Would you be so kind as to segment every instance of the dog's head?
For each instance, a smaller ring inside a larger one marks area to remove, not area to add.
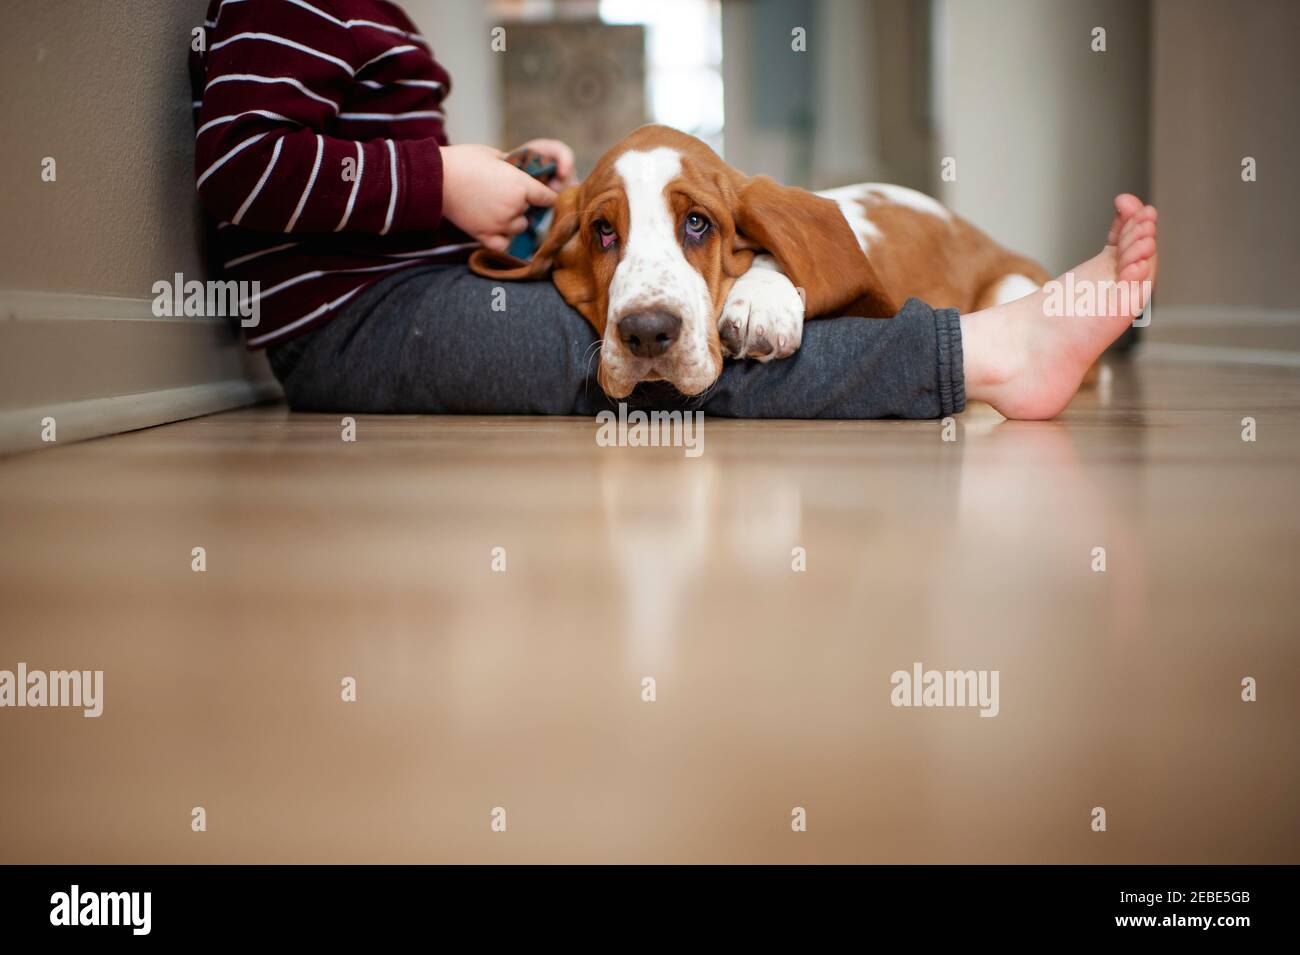
[[[610,397],[625,398],[641,380],[666,380],[687,396],[701,393],[717,379],[723,365],[717,322],[730,287],[749,267],[757,251],[772,253],[791,282],[804,290],[808,317],[845,313],[884,317],[897,311],[835,203],[801,189],[782,187],[768,177],[747,177],[725,164],[708,146],[696,138],[662,126],[643,126],[605,154],[585,181],[558,196],[550,231],[530,262],[479,249],[469,260],[474,273],[496,279],[535,279],[550,273],[562,296],[585,316],[604,339],[598,379]]]

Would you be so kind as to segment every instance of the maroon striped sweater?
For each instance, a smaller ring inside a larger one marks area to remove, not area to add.
[[[251,349],[282,342],[328,320],[336,309],[368,285],[400,268],[463,256],[474,243],[442,217],[442,166],[439,146],[447,144],[441,108],[450,80],[401,8],[385,0],[211,0],[206,25],[206,51],[193,56],[194,105],[196,112],[196,174],[203,205],[217,220],[218,243],[226,279],[261,282],[258,326],[246,330]]]

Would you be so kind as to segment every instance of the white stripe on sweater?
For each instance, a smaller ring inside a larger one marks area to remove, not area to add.
[[[320,316],[326,312],[339,306],[360,292],[365,287],[359,287],[299,318],[266,334],[248,339],[248,346],[260,345],[283,336]],[[360,269],[339,270],[328,272],[319,271],[300,276],[261,294],[258,300],[283,288],[309,279],[350,272],[360,272],[389,271],[420,264],[418,260],[411,260],[383,266]],[[479,243],[467,243],[456,246],[439,247],[430,252],[454,251],[464,247],[477,245]]]
[[[317,133],[316,138],[317,149],[314,164],[310,176],[294,212],[285,229],[288,234],[292,232],[305,206],[315,184],[321,166],[324,147],[323,137]]]
[[[264,172],[259,180],[231,221],[233,225],[238,225],[249,208],[260,193],[270,176],[279,158],[284,140],[281,136],[276,142],[272,156]]]
[[[354,19],[346,22],[345,26],[349,28],[358,26],[376,29],[400,36],[412,42],[427,46],[426,40],[399,27],[368,20]]]
[[[411,111],[402,113],[340,113],[338,117],[341,120],[383,122],[416,119],[444,119],[444,114],[440,111]]]
[[[386,271],[419,263],[416,261],[401,261],[374,266],[326,270],[316,270],[296,276],[248,298],[249,302],[260,302],[283,290],[307,281],[328,276]]]
[[[196,132],[196,137],[215,126],[234,121],[245,116],[258,115],[263,117],[282,121],[296,125],[302,125],[295,121],[278,113],[265,110],[257,109],[229,115],[214,119],[202,125]]]
[[[301,0],[286,0],[289,2],[325,19],[330,22],[348,29],[359,26],[377,29],[404,37],[415,42],[424,43],[423,39],[399,27],[373,21],[357,19],[343,21]],[[222,7],[229,4],[245,2],[245,0],[224,0]],[[206,21],[206,26],[213,27],[217,26],[217,21]],[[220,8],[216,20],[220,19]]]
[[[304,9],[322,18],[339,27],[346,27],[346,23],[323,11],[301,0],[287,0],[285,1]]]
[[[390,253],[382,254],[383,257],[393,259],[406,259],[429,258],[480,247],[480,242],[470,241],[399,253]],[[267,255],[300,247],[302,242],[289,242],[243,255],[223,263],[223,268],[231,269]],[[332,274],[326,270],[325,275]]]
[[[373,80],[359,80],[360,85],[376,90],[392,89],[394,86],[415,87],[438,91],[443,89],[443,85],[440,81],[430,80],[397,79],[388,84]]]
[[[249,339],[247,344],[251,346],[265,343],[271,340],[282,336],[318,317],[328,311],[341,305],[360,292],[363,288],[356,288],[331,302],[326,303],[310,313],[286,325],[266,334]]]
[[[223,0],[219,5],[217,14],[211,26],[216,27],[220,21],[221,15],[227,6],[231,6],[240,3],[245,2],[245,0]]]
[[[387,235],[391,228],[395,211],[398,189],[396,149],[392,140],[384,140],[390,155],[390,175],[391,181],[390,200],[384,225],[379,234]]]
[[[210,166],[198,179],[196,187],[201,188],[208,178],[218,170],[227,162],[244,149],[263,138],[267,133],[263,132],[243,141]]]
[[[301,245],[301,242],[291,242],[261,250],[241,256],[223,263],[223,268],[230,269],[266,255],[281,251],[287,250]]]
[[[342,231],[350,219],[359,191],[364,170],[364,150],[361,143],[356,142],[357,160],[356,177],[344,214],[335,230],[337,232]]]
[[[312,13],[339,27],[350,29],[356,26],[370,27],[402,36],[408,39],[418,39],[399,27],[384,24],[373,21],[356,19],[345,21],[339,19],[324,11],[317,8],[302,0],[284,0]],[[239,0],[228,0],[228,2],[239,2]]]
[[[338,66],[347,72],[350,78],[355,76],[355,72],[346,61],[292,40],[273,34],[257,32],[245,32],[233,36],[211,45],[209,49],[210,54],[233,43],[243,40],[257,40],[269,42],[284,46],[314,56]]]
[[[356,72],[359,73],[375,63],[392,56],[411,51],[418,51],[417,47],[413,45],[402,45],[393,47],[363,64]]]
[[[205,91],[216,85],[229,82],[252,82],[268,84],[286,84],[294,87],[312,99],[330,106],[337,115],[339,108],[339,104],[310,90],[297,79],[290,77],[271,77],[253,74],[225,74],[210,79],[206,85]]]
[[[467,249],[479,247],[480,243],[476,241],[467,242],[445,245],[426,249],[400,253],[386,253],[383,257],[392,258],[407,258],[426,257],[460,251]]]
[[[357,19],[343,21],[301,0],[288,0],[286,1],[300,7],[336,25],[347,28],[358,26],[370,27],[399,35],[414,40],[421,40],[400,27],[373,21]],[[237,3],[245,2],[245,0],[224,0],[222,7]],[[210,27],[216,27],[216,21],[206,21],[206,25]],[[218,19],[221,17],[218,10]]]

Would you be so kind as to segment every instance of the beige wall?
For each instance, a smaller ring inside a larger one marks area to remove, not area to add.
[[[204,275],[201,211],[195,195],[187,65],[190,30],[203,21],[208,0],[5,0],[0,6],[0,124],[6,143],[0,154],[0,287],[147,297],[153,282],[179,271],[195,278]],[[453,74],[454,91],[448,106],[449,130],[457,141],[497,141],[497,66],[487,53],[489,20],[486,5],[472,0],[407,0],[406,7]],[[40,175],[45,156],[57,162],[57,182],[43,183]]]
[[[205,278],[204,223],[194,185],[193,136],[187,63],[192,29],[203,22],[207,0],[3,0],[0,9],[0,297],[0,452],[43,447],[235,407],[278,393],[262,358],[248,354],[231,324],[223,319],[159,319],[149,307],[154,283],[180,272],[188,279]],[[49,416],[57,420],[57,444],[43,441],[41,422]],[[56,181],[42,181],[42,162],[48,156],[56,162]]]
[[[939,170],[935,150],[935,134],[933,110],[933,7],[929,2],[917,3],[912,0],[869,0],[871,16],[870,90],[875,102],[874,108],[877,130],[873,141],[876,163],[871,178],[907,186],[932,195],[937,194]]]
[[[200,212],[194,188],[191,114],[186,63],[191,28],[202,23],[206,0],[5,0],[0,6],[0,129],[5,142],[0,157],[0,287],[148,297],[152,283],[178,271],[197,277],[203,273]],[[57,182],[41,182],[42,161],[47,156],[57,162]]]
[[[1153,190],[1161,211],[1162,248],[1159,304],[1205,308],[1221,306],[1286,310],[1300,309],[1295,273],[1300,257],[1300,179],[1295,171],[1300,150],[1300,59],[1295,48],[1300,32],[1300,4],[1292,0],[1155,0],[1153,24]],[[1257,160],[1257,182],[1242,182],[1241,162],[1248,155]]]
[[[818,188],[858,181],[881,180],[905,184],[936,195],[1002,241],[1058,270],[1095,253],[1103,241],[1116,191],[1148,192],[1149,9],[1145,0],[961,0],[819,0],[810,8],[809,55],[815,63],[811,164],[801,131],[760,126],[747,77],[763,65],[754,62],[754,29],[787,29],[786,21],[756,24],[756,6],[740,2],[724,3],[724,73],[726,81],[726,159],[748,172],[765,172],[787,182]],[[939,161],[946,155],[957,159],[957,182],[939,182]],[[1089,46],[1094,25],[1107,28],[1107,53],[1093,53]]]
[[[943,201],[1008,245],[1057,271],[1094,254],[1103,244],[1116,192],[1148,190],[1148,4],[1139,0],[937,0],[935,61],[938,155],[956,159],[957,179],[941,188]],[[1089,46],[1093,27],[1106,28],[1107,52],[1093,52]]]
[[[490,30],[494,22],[491,9],[486,0],[402,0],[401,4],[429,41],[436,58],[449,72],[452,78],[452,92],[445,106],[448,136],[453,143],[485,143],[505,148],[515,144],[500,144],[500,55],[490,50]]]
[[[0,295],[0,451],[50,446],[40,440],[42,419],[56,416],[60,443],[230,408],[279,393],[260,354],[248,354],[231,324],[221,319],[157,319],[149,308],[154,283],[180,272],[190,279],[206,277],[205,224],[194,186],[191,101],[187,65],[192,29],[203,23],[208,0],[2,0],[0,15]],[[409,0],[404,4],[455,78],[448,127],[455,140],[495,142],[497,138],[497,65],[488,53],[489,11],[475,0]],[[57,181],[42,182],[42,161],[49,156],[57,163]]]
[[[1295,307],[1298,298],[1289,271],[1300,256],[1300,180],[1290,170],[1300,149],[1300,61],[1288,47],[1300,32],[1300,5],[1289,0],[1154,0],[1151,125],[1144,120],[1148,39],[1142,4],[1119,0],[986,0],[977,4],[939,0],[936,60],[941,137],[936,153],[958,158],[958,181],[945,191],[949,202],[1003,239],[1060,267],[1091,251],[1112,190],[1145,187],[1145,142],[1150,128],[1153,192],[1165,218],[1161,302]],[[144,297],[158,277],[203,271],[199,209],[194,196],[186,60],[190,28],[201,21],[206,0],[114,0],[7,0],[0,8],[0,125],[6,144],[0,152],[0,287]],[[407,7],[452,71],[455,86],[448,108],[450,131],[457,141],[497,141],[496,65],[487,50],[488,10],[475,0],[408,0]],[[728,152],[751,171],[778,171],[785,146],[744,130],[743,86],[736,81],[744,50],[728,50]],[[826,134],[834,139],[873,137],[876,153],[888,132],[856,122]],[[1086,46],[1092,25],[1106,25],[1110,52],[1094,55]],[[1259,181],[1242,184],[1239,163],[1248,154],[1259,160]],[[41,160],[48,155],[58,163],[58,182],[41,182]],[[743,5],[728,4],[728,28],[743,14]],[[851,170],[826,168],[828,178],[851,177]],[[870,83],[859,91],[866,106]],[[1227,232],[1234,242],[1213,242]]]
[[[725,114],[724,159],[745,173],[769,175],[784,183],[810,188],[822,188],[881,178],[876,105],[871,95],[872,77],[863,52],[872,50],[874,0],[814,0],[806,7],[785,8],[772,4],[760,8],[748,3],[724,0],[722,10],[724,101]],[[795,69],[809,71],[812,102],[807,104],[808,130],[777,122],[775,117],[760,118],[764,110],[754,80],[759,73]],[[765,63],[759,36],[767,31],[780,33],[781,61]],[[799,52],[784,49],[793,27],[806,29],[806,50]]]

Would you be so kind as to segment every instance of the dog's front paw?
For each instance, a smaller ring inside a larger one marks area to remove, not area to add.
[[[787,277],[773,266],[759,264],[759,256],[754,266],[736,281],[725,301],[718,325],[724,356],[736,358],[752,358],[763,362],[790,356],[800,347],[805,309],[803,292],[794,286]]]

